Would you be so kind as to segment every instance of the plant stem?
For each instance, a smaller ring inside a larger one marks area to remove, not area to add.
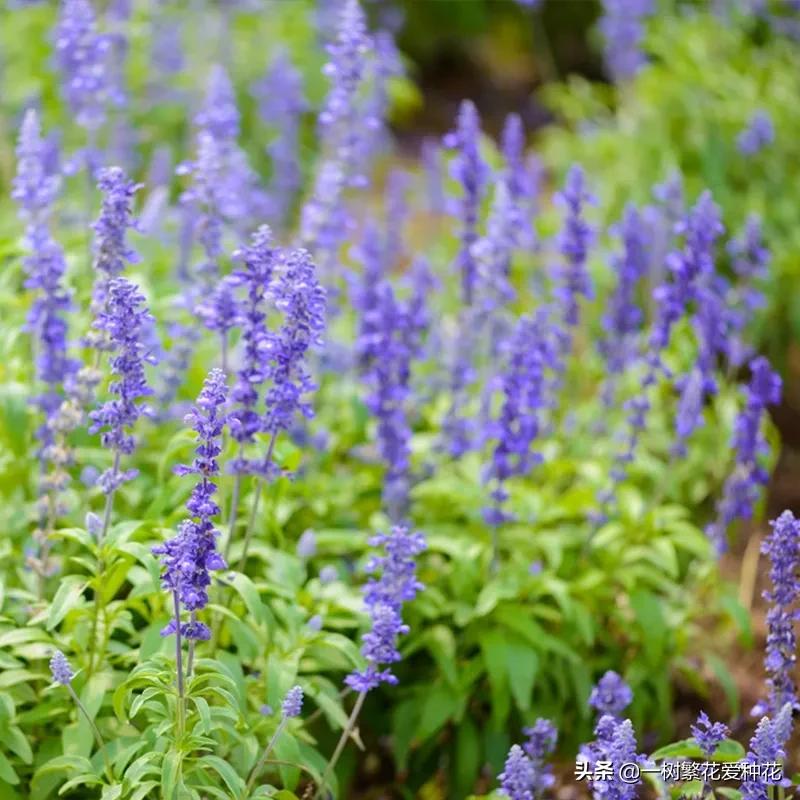
[[[231,505],[228,526],[228,537],[225,548],[224,554],[225,562],[229,561],[230,554],[237,517],[241,490],[242,474],[239,470],[235,476],[231,499]],[[244,445],[242,442],[239,448],[238,459],[241,460],[244,452]]]
[[[367,692],[362,690],[358,695],[352,711],[332,756],[326,767],[321,780],[321,784],[315,796],[315,800],[321,800],[329,779],[355,727],[355,724],[365,700]]]
[[[266,763],[268,757],[276,742],[286,725],[288,718],[284,716],[281,719],[278,726],[270,739],[259,760],[254,767],[247,782],[246,789],[246,796],[250,793],[258,776]]]
[[[184,729],[184,722],[185,700],[183,668],[182,657],[182,643],[180,613],[180,601],[177,591],[173,591],[174,610],[176,625],[176,679],[178,694],[178,704],[177,717],[178,737],[182,736]]]
[[[92,729],[102,756],[109,781],[113,783],[114,779],[113,772],[105,748],[105,743],[101,734],[94,721],[77,695],[71,684],[67,684],[67,688],[78,708],[90,725]]]
[[[191,676],[193,671],[193,667],[195,651],[195,640],[190,638],[188,646],[188,654],[186,672],[187,681]],[[193,624],[196,620],[196,612],[192,611],[190,617]]]
[[[243,550],[238,569],[241,572],[244,568],[249,548],[253,533],[258,507],[263,487],[263,479],[256,480],[255,493],[246,531],[243,546]],[[267,472],[271,465],[277,433],[272,432],[265,460],[265,465]]]
[[[103,524],[98,539],[98,545],[102,543],[109,529],[113,504],[115,489],[111,489],[107,495],[106,500],[103,519]],[[112,482],[116,477],[119,470],[121,454],[118,450],[115,454],[112,470]]]

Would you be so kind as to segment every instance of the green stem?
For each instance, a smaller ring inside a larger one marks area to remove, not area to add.
[[[278,726],[270,739],[259,760],[254,767],[250,774],[246,787],[246,797],[252,790],[257,778],[264,766],[270,753],[279,737],[286,725],[288,717],[282,717]]]
[[[67,684],[67,688],[78,708],[91,726],[103,759],[108,779],[112,784],[114,781],[113,772],[105,748],[105,743],[101,734],[94,721],[77,695],[71,684]]]
[[[352,711],[332,756],[326,767],[321,780],[321,784],[315,796],[314,800],[322,800],[323,792],[338,761],[354,729],[357,719],[365,700],[367,692],[362,690],[358,695]]]
[[[238,570],[242,572],[244,568],[250,544],[254,530],[256,516],[263,487],[263,480],[259,479],[256,483],[255,490],[255,494],[244,539],[242,555],[239,564]],[[275,446],[277,433],[273,432],[271,435],[265,460],[266,469],[268,470],[271,465]]]
[[[177,591],[173,591],[174,610],[176,625],[176,680],[178,695],[177,724],[178,732],[178,737],[182,736],[184,730],[185,696],[182,656],[182,645],[180,609],[180,600],[178,596]]]

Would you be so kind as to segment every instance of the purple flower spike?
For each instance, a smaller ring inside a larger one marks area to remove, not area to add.
[[[372,547],[383,547],[385,555],[373,557],[367,564],[367,571],[373,573],[380,572],[380,577],[376,579],[370,578],[365,587],[365,598],[372,620],[372,630],[363,636],[362,652],[368,663],[365,670],[352,672],[344,681],[348,686],[358,692],[368,692],[383,682],[395,684],[397,679],[390,669],[380,669],[381,665],[396,663],[401,658],[397,648],[397,637],[408,632],[409,627],[403,623],[401,615],[403,604],[413,599],[423,586],[416,578],[416,557],[426,548],[425,539],[420,533],[410,533],[406,527],[397,526],[393,528],[390,534],[380,534],[370,539]]]
[[[480,121],[477,109],[471,101],[465,100],[460,104],[456,129],[444,137],[444,145],[457,153],[452,165],[452,175],[462,186],[462,195],[459,215],[462,227],[460,236],[461,244],[457,261],[459,271],[461,275],[462,299],[466,305],[472,305],[477,279],[477,268],[472,251],[473,246],[478,238],[477,228],[481,201],[485,192],[490,169],[481,157],[479,148],[481,134]]]
[[[714,754],[718,746],[730,733],[728,726],[719,722],[712,723],[705,711],[701,711],[695,724],[690,727],[692,735],[706,758],[710,759]]]
[[[563,265],[558,269],[556,295],[564,309],[563,315],[564,323],[568,326],[576,326],[579,320],[578,297],[591,298],[592,289],[587,267],[588,251],[594,236],[593,230],[586,222],[584,216],[586,205],[594,202],[594,197],[587,191],[583,169],[577,165],[573,165],[568,172],[563,189],[556,197],[556,201],[565,209],[565,217],[563,226],[558,242],[559,250],[563,258]]]
[[[281,705],[281,713],[284,718],[293,718],[299,716],[302,710],[303,696],[303,689],[299,686],[293,686],[287,693]]]
[[[799,615],[796,606],[800,590],[800,523],[790,511],[784,511],[779,518],[771,522],[772,533],[762,544],[762,553],[769,555],[771,566],[770,573],[771,589],[764,592],[764,597],[770,604],[767,619],[768,632],[766,648],[765,665],[768,676],[767,684],[769,692],[767,700],[758,704],[753,710],[754,715],[773,714],[787,704],[794,708],[800,707],[794,677],[797,647],[796,622]]]
[[[66,657],[60,650],[56,650],[53,654],[50,660],[50,669],[54,681],[65,686],[69,686],[74,678],[74,673]]]
[[[103,197],[100,215],[92,227],[95,233],[93,248],[94,258],[94,267],[97,272],[93,289],[92,300],[95,313],[100,312],[105,304],[109,281],[122,274],[127,264],[137,263],[140,257],[127,242],[127,231],[138,229],[133,216],[133,198],[140,185],[132,183],[120,167],[109,167],[99,172],[98,185]],[[102,343],[95,344],[102,349]]]
[[[145,364],[156,360],[148,345],[148,333],[154,320],[145,307],[145,299],[136,286],[122,277],[109,281],[106,308],[98,317],[93,325],[107,336],[112,356],[110,360],[111,371],[115,378],[109,388],[115,399],[107,401],[90,413],[90,433],[103,432],[101,437],[102,445],[114,451],[117,463],[99,477],[98,483],[106,494],[111,494],[124,482],[138,474],[135,470],[120,472],[118,468],[119,456],[131,454],[135,448],[135,440],[130,430],[143,413],[150,413],[149,409],[136,401],[153,393],[145,378]]]
[[[216,63],[212,67],[208,81],[207,90],[204,104],[196,119],[196,124],[207,131],[217,142],[236,142],[239,135],[240,119],[233,87],[225,69]]]
[[[55,35],[55,53],[56,63],[62,76],[63,93],[78,124],[92,132],[100,128],[106,119],[107,107],[113,94],[108,61],[112,46],[111,38],[98,33],[95,15],[90,0],[62,0]]]
[[[632,702],[633,694],[630,688],[617,672],[607,671],[593,689],[589,699],[589,705],[596,709],[600,715],[609,715],[618,718],[621,714]]]
[[[646,59],[642,51],[642,41],[644,37],[644,22],[654,11],[654,0],[603,0],[604,15],[600,22],[600,29],[605,41],[604,51],[606,64],[615,82],[623,82],[634,77],[645,64]]]
[[[273,435],[289,429],[297,413],[308,419],[313,416],[313,408],[306,396],[317,388],[310,374],[306,361],[309,348],[321,346],[326,320],[326,295],[316,278],[315,266],[307,250],[299,249],[290,253],[278,267],[272,289],[275,306],[284,316],[283,324],[273,338],[272,367],[270,371],[271,385],[266,397],[267,409],[262,430]]]
[[[39,120],[36,110],[26,111],[20,131],[16,152],[17,156],[17,172],[13,182],[12,199],[18,204],[22,218],[29,222],[42,222],[49,216],[52,205],[60,189],[60,177],[48,169],[46,141],[42,138]]]
[[[648,250],[649,232],[640,214],[634,206],[628,206],[619,225],[615,231],[621,240],[623,249],[622,253],[612,257],[611,264],[617,275],[617,282],[608,305],[608,310],[603,318],[603,326],[606,336],[599,348],[612,374],[617,374],[623,371],[636,354],[634,339],[644,320],[644,313],[637,301],[637,290],[648,269]]]
[[[782,762],[786,757],[786,747],[792,728],[792,705],[788,703],[777,711],[772,719],[766,716],[761,719],[751,740],[745,761],[750,764],[762,764],[772,762]],[[757,768],[754,773],[759,776],[745,780],[741,785],[742,800],[766,800],[773,795],[775,785],[786,787],[792,784],[788,778],[781,781],[769,780],[769,775],[763,775]]]
[[[750,119],[747,126],[739,135],[737,139],[737,147],[744,156],[754,156],[773,143],[775,136],[772,120],[769,114],[763,110],[757,110]]]
[[[196,619],[196,613],[208,604],[208,587],[211,582],[210,572],[226,568],[225,561],[216,549],[216,539],[219,534],[211,520],[221,512],[214,498],[217,488],[213,480],[219,473],[218,457],[221,451],[220,440],[227,418],[224,410],[228,392],[224,373],[216,369],[210,372],[195,405],[184,420],[197,433],[198,443],[193,464],[176,466],[175,473],[179,475],[196,474],[199,478],[185,506],[192,517],[182,522],[175,537],[153,548],[153,553],[161,556],[164,569],[162,580],[164,587],[174,593],[183,607],[192,613],[187,623],[175,617],[162,632],[163,636],[176,633],[179,625],[181,635],[188,639],[207,640],[211,634],[208,627]]]
[[[520,746],[515,744],[510,750],[504,766],[504,770],[498,777],[501,787],[501,794],[512,800],[534,800],[533,788],[535,777],[535,770],[531,760]]]
[[[768,406],[780,403],[782,384],[780,377],[774,372],[765,358],[759,357],[750,362],[751,380],[745,392],[746,402],[745,408],[738,415],[735,422],[733,442],[736,455],[733,469],[727,479],[723,488],[722,496],[717,504],[715,520],[706,528],[706,532],[720,554],[727,548],[726,533],[729,526],[738,519],[750,519],[759,496],[760,487],[766,485],[769,476],[759,463],[759,459],[769,448],[761,430],[762,422]]]
[[[267,310],[266,301],[280,253],[273,241],[270,229],[263,225],[253,236],[251,244],[235,252],[234,259],[242,264],[234,274],[234,281],[246,289],[247,297],[241,308],[241,323],[244,348],[241,365],[231,395],[236,407],[233,416],[237,422],[232,427],[232,436],[241,443],[250,443],[261,428],[261,418],[256,409],[259,398],[259,388],[268,377],[269,361],[274,351],[274,336],[267,328]],[[233,464],[238,471],[244,468],[244,464]]]

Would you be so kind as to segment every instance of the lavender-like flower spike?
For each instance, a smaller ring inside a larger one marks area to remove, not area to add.
[[[113,451],[115,456],[114,465],[100,476],[98,483],[109,497],[122,483],[135,477],[137,470],[121,472],[118,467],[121,456],[131,454],[135,448],[135,440],[130,431],[142,413],[149,413],[149,409],[135,401],[152,394],[145,377],[144,363],[156,363],[146,343],[148,330],[154,320],[144,306],[145,299],[136,286],[123,278],[114,278],[109,282],[106,308],[93,324],[106,335],[113,355],[110,361],[111,371],[115,377],[108,389],[117,398],[107,401],[90,413],[90,433],[103,432],[101,438],[103,445]]]
[[[744,156],[754,156],[773,143],[775,137],[773,124],[770,116],[765,110],[756,110],[750,119],[747,126],[739,135],[737,139],[737,147]]]
[[[281,705],[281,711],[283,718],[293,718],[299,716],[302,710],[303,696],[303,691],[301,687],[296,685],[288,691]]]
[[[726,480],[721,497],[717,505],[715,520],[706,528],[706,532],[720,554],[726,549],[726,533],[729,526],[737,519],[751,519],[759,493],[759,487],[767,484],[768,474],[759,463],[760,456],[767,451],[767,444],[761,431],[762,420],[768,406],[780,403],[782,384],[780,377],[771,370],[768,360],[759,356],[750,363],[751,379],[745,393],[747,403],[736,419],[733,441],[736,455],[733,470]]]
[[[54,681],[64,686],[69,686],[74,678],[74,673],[66,657],[60,650],[56,650],[51,657],[49,666]]]
[[[182,606],[191,612],[190,620],[184,623],[176,616],[162,632],[163,636],[179,632],[189,640],[204,640],[209,638],[210,632],[206,625],[196,620],[196,613],[207,605],[208,599],[207,589],[211,582],[209,572],[225,568],[225,562],[216,548],[217,531],[212,520],[221,512],[214,498],[217,488],[213,480],[219,473],[218,457],[221,451],[220,440],[226,418],[224,408],[227,401],[227,387],[224,373],[216,368],[210,372],[194,407],[186,417],[186,421],[198,435],[198,444],[192,465],[179,465],[174,471],[179,475],[193,474],[200,476],[185,506],[192,517],[181,523],[177,536],[162,545],[153,548],[154,553],[161,556],[164,566],[163,584],[179,599],[178,607]]]
[[[411,362],[416,346],[416,335],[408,310],[398,302],[389,283],[383,280],[376,289],[377,327],[374,340],[375,356],[370,362],[364,378],[370,390],[365,403],[377,421],[378,448],[386,466],[383,496],[390,519],[398,521],[404,518],[408,505],[411,429],[408,420],[408,402],[410,395]]]
[[[280,221],[285,221],[302,183],[302,176],[299,156],[301,115],[309,108],[304,93],[302,76],[292,63],[285,51],[280,51],[273,60],[265,77],[253,86],[252,93],[258,102],[261,119],[277,133],[267,148],[272,161],[273,175],[270,190],[271,202]]]
[[[777,711],[772,719],[766,716],[761,719],[751,740],[745,761],[751,764],[761,764],[773,762],[782,762],[786,756],[785,748],[791,733],[792,723],[792,705],[788,703]],[[788,778],[776,783],[774,779],[755,770],[756,777],[751,777],[740,785],[743,800],[769,800],[776,784],[784,787],[792,785]]]
[[[337,160],[346,175],[356,174],[348,179],[354,185],[362,185],[363,179],[358,172],[357,162],[360,157],[355,148],[360,138],[360,116],[358,96],[364,77],[367,57],[372,48],[372,43],[367,33],[365,16],[358,0],[345,0],[342,6],[336,41],[328,47],[330,59],[323,70],[332,84],[319,120],[324,145],[329,155]]]
[[[788,703],[792,708],[800,707],[794,677],[797,647],[796,622],[798,616],[797,603],[800,593],[800,523],[790,511],[784,511],[779,518],[771,522],[772,533],[762,544],[761,552],[769,556],[771,565],[770,574],[771,589],[764,592],[764,597],[770,604],[767,619],[768,630],[765,662],[765,666],[769,676],[767,682],[769,693],[767,700],[758,704],[753,710],[754,715],[773,714]]]
[[[548,334],[547,311],[543,308],[534,316],[525,316],[520,319],[512,335],[507,351],[507,364],[500,378],[503,400],[499,418],[491,427],[489,437],[497,439],[483,480],[491,487],[492,504],[483,511],[487,523],[495,527],[511,519],[503,506],[508,497],[506,483],[509,478],[524,474],[542,458],[530,450],[539,433],[541,424],[540,416],[545,405],[547,385],[546,370],[555,367],[554,353]]]
[[[644,313],[637,300],[637,290],[648,269],[648,231],[640,214],[634,206],[629,205],[625,210],[622,220],[616,230],[622,244],[622,253],[612,256],[611,264],[617,275],[617,282],[608,304],[608,309],[603,318],[603,328],[606,334],[599,347],[606,361],[610,373],[617,374],[623,371],[635,354],[634,339],[644,320]]]
[[[452,164],[452,175],[462,186],[462,195],[459,215],[462,227],[460,237],[460,247],[457,263],[461,276],[462,300],[467,305],[472,305],[477,279],[477,268],[472,249],[478,237],[477,227],[479,218],[481,200],[484,194],[489,172],[489,168],[481,157],[479,148],[481,135],[480,122],[477,110],[471,101],[465,100],[460,104],[456,129],[444,137],[444,145],[456,151],[456,156]]]
[[[513,745],[509,752],[503,772],[497,777],[501,784],[501,793],[513,800],[538,800],[546,789],[553,785],[554,779],[551,768],[546,763],[546,759],[554,751],[557,740],[557,731],[550,721],[540,718],[533,727],[525,728],[524,732],[529,738],[523,746]]]
[[[92,137],[105,121],[107,108],[112,92],[107,64],[111,46],[110,38],[98,33],[95,15],[90,0],[62,0],[55,35],[55,51],[56,63],[62,75],[63,93],[78,124],[87,129]]]
[[[511,800],[534,800],[533,786],[535,777],[535,771],[531,760],[519,745],[515,744],[510,750],[504,766],[504,770],[498,777],[501,787],[501,794]]]
[[[641,48],[644,35],[644,20],[654,12],[654,0],[603,0],[604,15],[600,22],[600,29],[606,42],[604,51],[606,64],[615,82],[622,82],[633,78],[645,64],[646,60]]]
[[[518,114],[512,113],[506,117],[502,133],[502,151],[505,162],[503,177],[509,191],[516,210],[516,218],[515,223],[518,228],[518,236],[521,243],[530,246],[536,241],[532,221],[538,186],[537,176],[532,173],[532,164],[525,156],[525,132],[522,120]]]
[[[306,418],[313,416],[313,408],[304,396],[316,389],[306,363],[308,348],[321,345],[326,319],[326,295],[316,278],[314,264],[307,250],[299,249],[294,251],[278,266],[271,289],[276,308],[284,314],[284,322],[272,340],[272,366],[270,370],[271,385],[266,397],[267,412],[264,419],[263,430],[275,436],[281,431],[288,430],[297,412]],[[269,471],[270,464],[264,466]]]
[[[365,587],[365,598],[372,620],[372,630],[363,637],[362,653],[368,662],[366,669],[352,672],[344,681],[348,686],[358,692],[367,692],[384,682],[396,685],[397,679],[389,668],[381,669],[382,665],[393,664],[401,659],[397,647],[397,637],[408,632],[409,628],[403,623],[401,614],[404,603],[413,599],[423,586],[416,578],[416,557],[426,548],[425,539],[421,534],[409,532],[407,528],[396,525],[389,534],[380,534],[370,539],[372,547],[383,547],[384,555],[374,557],[367,563],[367,571],[373,573],[380,572],[379,578],[369,580]]]
[[[577,165],[573,165],[567,174],[563,190],[556,196],[556,200],[565,210],[564,224],[558,240],[558,246],[563,259],[563,265],[558,268],[556,276],[557,282],[555,293],[563,308],[563,319],[566,326],[576,326],[579,321],[579,297],[589,298],[593,294],[587,267],[588,250],[595,234],[584,218],[586,205],[595,201],[586,187],[583,169]],[[565,347],[571,342],[571,335],[565,331],[561,336],[566,336]]]
[[[701,711],[695,724],[690,729],[693,737],[707,759],[712,758],[718,746],[730,733],[728,726],[720,722],[716,722],[712,723],[705,711]]]
[[[764,295],[756,283],[767,276],[770,254],[763,238],[761,223],[757,216],[751,215],[739,237],[731,239],[727,247],[737,281],[730,291],[728,321],[731,329],[728,342],[729,358],[733,367],[740,367],[752,354],[752,350],[743,340],[743,332],[750,321],[755,311],[764,305]]]
[[[251,244],[235,252],[234,259],[243,265],[232,274],[235,282],[246,289],[247,297],[241,308],[242,339],[244,346],[241,364],[230,398],[237,406],[233,414],[236,421],[231,430],[233,438],[243,444],[252,442],[255,435],[262,427],[261,418],[256,409],[259,398],[259,388],[267,379],[269,372],[269,360],[274,352],[273,335],[268,331],[266,301],[279,255],[268,226],[263,226],[253,235]],[[245,464],[236,462],[233,467],[240,472],[245,468]]]
[[[608,715],[619,719],[624,710],[629,706],[633,699],[632,691],[619,674],[613,671],[607,671],[601,678],[593,689],[589,699],[589,705],[597,710],[600,715]]]
[[[367,57],[373,45],[366,31],[366,21],[358,0],[344,0],[336,42],[329,46],[330,59],[323,70],[331,84],[324,108],[319,116],[323,158],[317,169],[312,194],[303,207],[301,215],[301,241],[325,271],[328,287],[333,283],[337,253],[346,229],[347,215],[343,208],[342,195],[348,186],[362,186],[367,182],[360,169],[358,146],[361,134],[362,115],[359,94],[364,78]]]
[[[199,127],[206,130],[217,142],[236,142],[239,135],[240,117],[236,103],[235,93],[229,77],[222,66],[216,64],[211,67],[204,104],[195,121]]]
[[[29,109],[25,114],[20,131],[16,152],[17,156],[17,172],[13,181],[12,199],[18,204],[22,218],[30,223],[41,223],[49,216],[52,205],[60,189],[60,177],[49,170],[46,160],[47,151],[46,143],[42,137],[38,115],[35,110]]]
[[[103,196],[100,216],[93,225],[95,236],[93,248],[94,256],[94,267],[97,272],[93,289],[92,300],[95,313],[100,312],[104,305],[109,282],[124,271],[126,264],[137,263],[140,258],[127,242],[127,234],[128,230],[137,228],[133,215],[133,199],[136,192],[141,186],[130,181],[121,167],[112,167],[101,170],[98,179],[98,186]]]
[[[446,206],[443,184],[441,147],[435,139],[427,138],[422,141],[421,152],[421,157],[425,175],[425,188],[427,196],[427,209],[434,214],[441,214],[445,212]]]
[[[631,782],[630,775],[621,775],[622,764],[635,763],[642,764],[647,763],[645,758],[637,752],[637,746],[634,729],[630,719],[620,720],[611,715],[602,715],[595,728],[595,741],[581,748],[579,758],[593,769],[598,762],[610,762],[611,774],[608,779],[596,779],[591,782],[594,798],[606,798],[616,800],[633,800],[637,795],[637,788],[642,779]]]

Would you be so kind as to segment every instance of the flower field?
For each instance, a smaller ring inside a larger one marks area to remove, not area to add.
[[[585,0],[568,13],[559,0],[9,0],[0,11],[0,774],[0,799],[199,800],[553,799],[784,800],[800,785],[794,741],[800,526],[788,505],[798,410],[800,196],[793,170],[800,156],[800,4],[791,0]],[[446,131],[426,125],[438,81],[449,93]],[[495,90],[470,93],[464,53],[484,69]],[[534,103],[509,102],[514,75],[531,75]]]

